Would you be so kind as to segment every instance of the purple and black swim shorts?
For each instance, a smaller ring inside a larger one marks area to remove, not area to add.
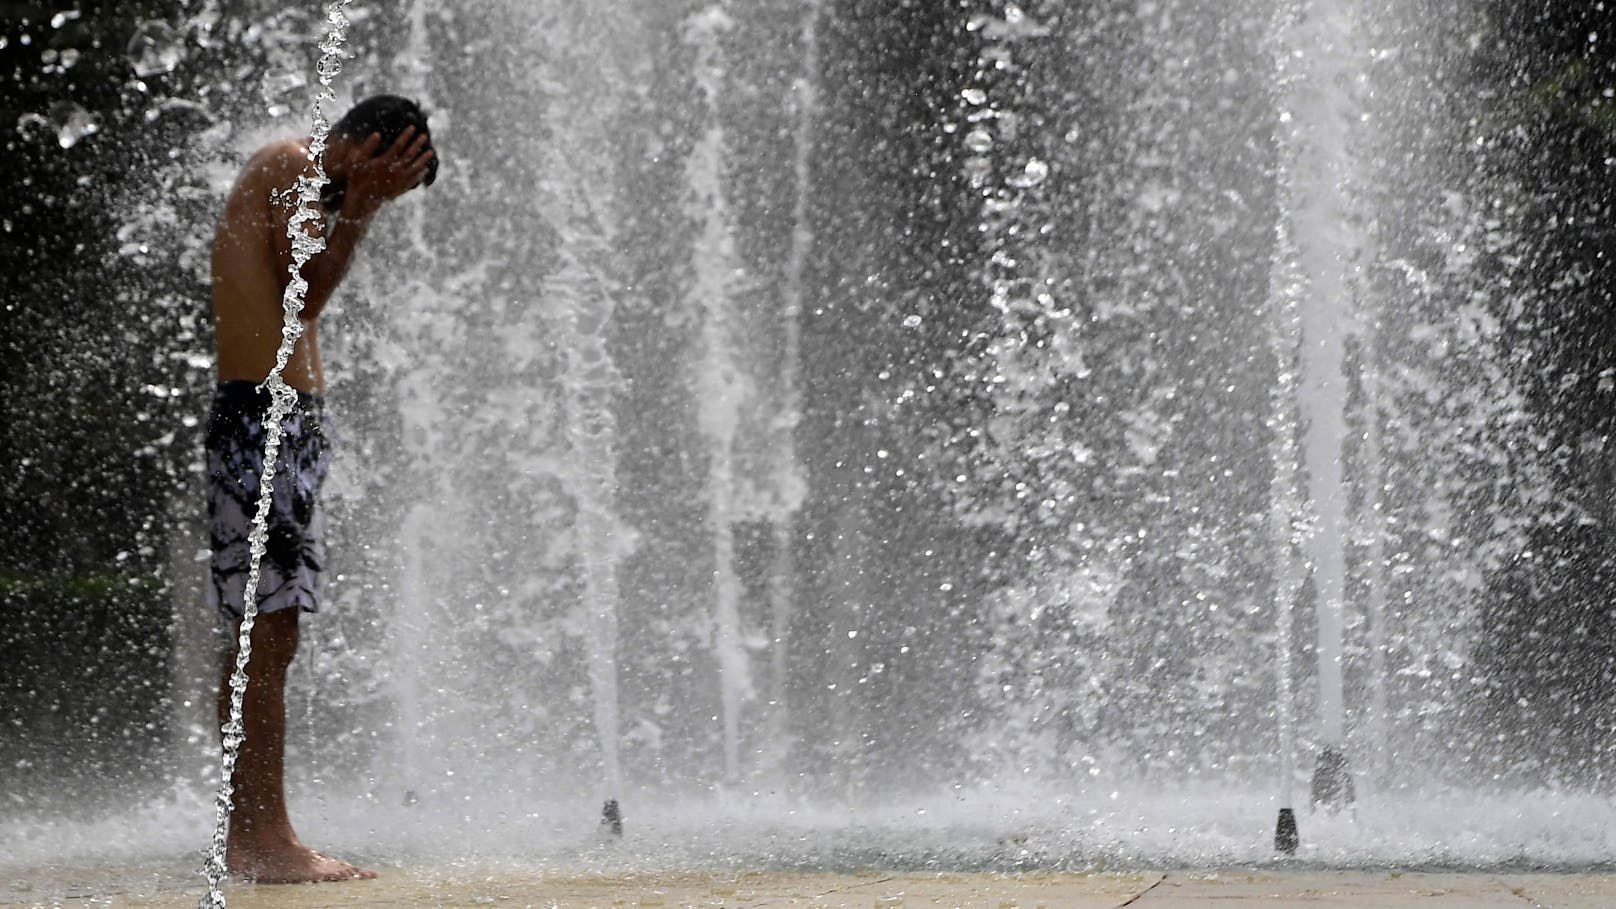
[[[319,610],[325,553],[319,491],[327,473],[331,445],[322,398],[299,391],[297,406],[284,422],[282,440],[272,484],[272,506],[268,515],[266,551],[261,561],[257,603],[260,612],[267,613],[295,607],[311,613]],[[243,594],[250,568],[250,532],[258,504],[264,452],[264,419],[271,396],[254,382],[239,380],[218,383],[206,436],[206,459],[210,482],[209,509],[212,556],[208,602],[237,621],[244,616]]]

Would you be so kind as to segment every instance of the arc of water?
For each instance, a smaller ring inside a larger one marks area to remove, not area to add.
[[[303,226],[309,222],[319,223],[321,215],[314,206],[328,180],[322,161],[330,126],[325,115],[325,105],[336,100],[331,83],[342,67],[340,53],[349,23],[344,11],[351,0],[332,0],[326,6],[326,24],[317,71],[321,87],[315,96],[309,155],[312,168],[299,177],[296,188],[297,202],[286,229],[293,246],[289,281],[282,296],[283,316],[282,333],[274,365],[263,385],[272,397],[265,419],[265,450],[258,502],[249,535],[250,561],[243,599],[244,615],[240,624],[236,660],[230,679],[229,717],[222,729],[221,779],[215,800],[215,818],[209,853],[203,871],[209,888],[199,904],[200,909],[222,909],[227,904],[220,885],[227,873],[225,854],[229,815],[232,810],[233,778],[238,752],[244,738],[243,715],[252,632],[258,611],[256,599],[261,563],[267,545],[267,517],[272,503],[273,483],[281,442],[283,422],[295,406],[297,395],[281,378],[303,330],[299,317],[309,286],[300,273],[308,261],[326,247],[322,236],[310,234]]]

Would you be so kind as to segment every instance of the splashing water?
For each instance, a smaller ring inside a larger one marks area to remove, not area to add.
[[[222,729],[221,777],[215,801],[215,823],[203,873],[209,888],[198,909],[222,909],[227,904],[220,885],[228,872],[225,861],[229,817],[232,809],[233,777],[238,753],[244,737],[243,720],[244,699],[248,681],[246,671],[251,655],[251,635],[258,611],[256,594],[267,541],[267,520],[273,497],[273,479],[280,447],[283,423],[297,402],[296,392],[281,379],[303,329],[299,318],[309,286],[300,271],[309,260],[325,248],[325,239],[304,229],[306,222],[319,222],[320,214],[314,206],[328,180],[322,160],[330,127],[323,106],[334,99],[331,82],[341,69],[340,51],[345,40],[348,22],[344,11],[350,0],[331,0],[326,11],[327,30],[320,44],[321,56],[318,66],[321,89],[315,98],[309,155],[313,170],[298,177],[296,206],[286,228],[294,250],[289,280],[282,299],[284,315],[281,340],[276,355],[276,361],[264,383],[272,398],[263,424],[266,430],[263,474],[260,479],[260,495],[249,536],[250,558],[234,668],[230,677],[229,717]]]
[[[99,127],[93,115],[80,105],[70,101],[61,101],[51,104],[48,117],[44,120],[55,133],[57,144],[63,149],[71,148],[87,137],[99,131]]]
[[[152,20],[139,23],[127,46],[126,55],[137,77],[146,78],[173,72],[185,59],[184,41],[183,34],[163,20]]]

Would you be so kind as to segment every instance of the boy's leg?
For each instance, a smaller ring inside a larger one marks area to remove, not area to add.
[[[293,607],[258,616],[254,626],[243,710],[244,739],[239,752],[233,782],[235,789],[227,848],[227,865],[231,872],[263,883],[313,882],[375,877],[374,873],[316,853],[300,843],[289,821],[284,786],[284,754],[286,727],[284,694],[287,670],[297,649],[299,609]],[[236,647],[232,645],[219,698],[220,727],[228,720],[230,699],[229,675],[234,669]],[[235,624],[233,641],[239,639],[239,623]]]

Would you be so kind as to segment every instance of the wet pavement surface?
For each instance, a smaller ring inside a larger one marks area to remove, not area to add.
[[[250,909],[324,909],[328,907],[538,907],[554,909],[1096,909],[1192,907],[1364,907],[1368,909],[1526,909],[1605,909],[1616,906],[1616,874],[1431,873],[1384,871],[1172,871],[1089,874],[1047,873],[1011,874],[707,872],[565,873],[500,866],[461,866],[412,868],[380,867],[378,880],[316,885],[230,885],[226,890],[228,905]],[[0,881],[0,906],[193,907],[205,890],[200,880],[178,868],[119,867],[10,871]]]

